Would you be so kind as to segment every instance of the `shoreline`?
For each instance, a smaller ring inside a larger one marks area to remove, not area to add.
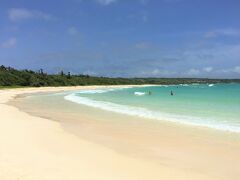
[[[0,140],[1,144],[0,151],[0,175],[0,179],[16,179],[20,177],[23,179],[31,179],[35,178],[44,179],[108,179],[157,179],[161,178],[166,179],[220,179],[205,172],[197,172],[189,170],[185,170],[164,164],[153,162],[146,159],[135,158],[119,152],[113,149],[108,147],[81,137],[81,135],[77,135],[70,132],[58,122],[52,121],[45,118],[41,118],[33,116],[21,111],[15,107],[5,104],[17,95],[22,95],[26,93],[57,92],[82,89],[106,88],[119,87],[127,87],[125,86],[83,86],[85,87],[36,88],[26,89],[0,90],[1,97],[0,104],[2,117],[0,121]],[[160,152],[162,158],[167,157],[164,152]],[[169,137],[166,135],[162,140],[168,141]],[[176,152],[181,149],[175,149],[174,152]],[[162,135],[167,134],[166,130]],[[174,140],[175,144],[178,139]],[[163,145],[167,144],[164,141]]]

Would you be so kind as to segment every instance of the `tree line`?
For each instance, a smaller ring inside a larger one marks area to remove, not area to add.
[[[130,85],[153,84],[178,84],[201,83],[225,83],[236,82],[240,83],[240,79],[215,79],[193,78],[119,78],[101,77],[85,75],[81,74],[77,75],[75,74],[73,75],[69,72],[60,71],[59,73],[55,74],[47,74],[42,68],[36,72],[28,69],[22,70],[18,70],[14,68],[10,67],[6,67],[2,65],[0,68],[0,86],[27,86],[31,87],[54,86],[66,86],[89,85]]]

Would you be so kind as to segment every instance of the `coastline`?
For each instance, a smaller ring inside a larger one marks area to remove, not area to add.
[[[56,92],[83,89],[90,89],[107,87],[134,87],[132,86],[84,86],[82,87],[65,87],[33,88],[4,90],[0,90],[1,97],[0,102],[1,117],[0,124],[0,140],[1,144],[0,151],[0,178],[3,179],[91,179],[157,179],[161,178],[166,179],[219,179],[219,177],[215,177],[207,172],[197,172],[190,169],[180,169],[176,167],[150,161],[146,159],[137,158],[120,153],[113,149],[98,143],[93,142],[78,135],[71,133],[58,122],[43,118],[33,116],[21,111],[15,107],[5,104],[18,95],[29,93]],[[177,144],[181,147],[182,139],[178,142],[176,135],[172,137],[177,139],[170,140],[166,130],[161,134],[164,135],[161,139],[163,146],[169,141]],[[194,142],[186,142],[186,146],[190,149],[187,153],[191,153],[197,148],[193,148],[196,144],[194,139],[187,139],[187,141],[191,140]],[[219,147],[224,152],[209,152],[209,154],[214,153],[221,155],[225,153],[224,150],[229,151],[230,148]],[[178,146],[168,150],[172,153],[179,153]],[[165,151],[159,152],[162,158],[167,158]],[[233,158],[237,153],[239,146],[232,152]],[[216,158],[217,163],[223,163],[222,159],[218,160]],[[226,176],[221,179],[227,179],[228,174],[226,169]],[[230,168],[236,168],[237,173],[239,167],[227,167]],[[205,145],[209,145],[206,139]],[[222,144],[216,143],[217,147]],[[235,173],[232,177],[239,174]]]

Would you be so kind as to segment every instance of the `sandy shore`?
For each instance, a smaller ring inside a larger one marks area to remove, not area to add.
[[[65,179],[94,179],[115,180],[119,179],[124,180],[131,179],[166,179],[170,180],[179,179],[189,180],[196,179],[220,179],[207,173],[192,171],[191,169],[185,170],[155,162],[146,159],[136,158],[119,153],[113,149],[85,139],[68,132],[57,122],[42,118],[32,116],[19,110],[12,106],[5,104],[10,100],[16,96],[26,93],[62,91],[66,90],[87,89],[98,88],[97,86],[89,87],[70,87],[48,88],[32,88],[8,90],[0,90],[0,111],[1,115],[0,122],[0,180],[17,179]],[[189,148],[193,150],[194,143],[189,142]],[[238,154],[236,149],[233,149],[233,156]],[[225,169],[235,168],[237,172],[237,167],[234,165]],[[214,153],[216,152],[209,152],[210,155]],[[220,161],[218,163],[224,163]]]

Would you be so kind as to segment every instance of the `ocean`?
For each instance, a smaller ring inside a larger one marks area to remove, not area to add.
[[[183,124],[191,126],[199,126],[219,130],[240,133],[240,84],[234,83],[230,84],[189,84],[171,85],[149,86],[129,88],[105,88],[94,90],[83,90],[65,93],[64,95],[64,99],[71,102],[96,108],[104,110],[148,119],[152,119],[160,121],[165,121]]]

